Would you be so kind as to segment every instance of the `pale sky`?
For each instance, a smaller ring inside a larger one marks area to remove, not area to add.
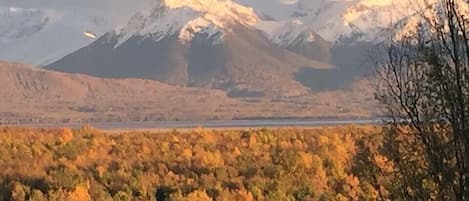
[[[118,20],[123,20],[123,18],[129,18],[129,16],[146,7],[153,4],[154,0],[0,0],[0,7],[11,7],[34,8],[42,8],[53,9],[58,11],[75,12],[97,13],[101,16],[104,16]]]
[[[118,10],[122,9],[133,8],[141,6],[145,1],[150,2],[150,0],[0,0],[0,5],[8,6],[29,7],[36,7],[59,8],[57,9],[65,8],[69,8],[73,7],[78,8],[91,8],[93,7],[98,8],[103,8],[110,7]]]

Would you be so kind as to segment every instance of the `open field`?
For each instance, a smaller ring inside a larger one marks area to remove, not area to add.
[[[68,200],[72,201],[101,200],[185,200],[190,201],[223,200],[229,201],[238,200],[361,200],[373,194],[365,193],[356,166],[358,161],[356,157],[360,151],[356,145],[358,141],[369,136],[374,136],[380,132],[380,128],[373,126],[333,126],[304,129],[299,128],[234,130],[218,130],[198,129],[182,132],[177,131],[157,132],[129,132],[110,135],[90,127],[84,127],[77,129],[37,129],[6,127],[0,129],[0,179],[0,200]]]

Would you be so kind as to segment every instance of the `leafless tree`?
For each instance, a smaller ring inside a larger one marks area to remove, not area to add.
[[[419,13],[422,20],[418,27],[416,32],[393,40],[388,49],[385,60],[380,71],[381,83],[378,97],[385,107],[390,119],[385,130],[385,143],[383,148],[394,165],[396,170],[394,178],[400,180],[392,185],[394,194],[404,200],[469,200],[469,24],[469,19],[466,12],[469,7],[468,1],[440,0],[429,8],[423,10]]]

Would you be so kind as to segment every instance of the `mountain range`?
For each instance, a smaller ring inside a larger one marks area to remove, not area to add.
[[[361,40],[375,41],[385,36],[391,24],[396,24],[414,15],[416,10],[423,6],[423,0],[414,1],[398,0],[260,0],[253,1],[247,0],[239,0],[235,2],[223,0],[217,1],[165,1],[161,0],[149,1],[140,0],[132,1],[99,1],[83,0],[78,4],[57,2],[39,6],[36,1],[26,0],[13,4],[0,5],[0,48],[0,59],[29,63],[35,65],[47,65],[93,42],[90,38],[83,37],[82,33],[86,31],[94,32],[97,36],[120,29],[127,24],[132,15],[142,15],[142,11],[149,13],[165,4],[172,4],[176,5],[174,16],[185,13],[180,11],[181,7],[205,13],[213,13],[207,17],[225,14],[217,10],[223,10],[227,4],[236,7],[233,9],[244,9],[243,14],[253,18],[248,20],[252,26],[259,28],[275,42],[287,46],[306,30],[312,30],[329,42],[334,43],[343,38],[360,35]],[[214,3],[223,7],[216,7],[204,10],[203,5],[209,5]],[[239,18],[240,16],[229,15],[234,20],[247,20]],[[54,4],[65,4],[59,7],[54,7]],[[120,2],[124,5],[117,6],[115,2]],[[179,22],[183,24],[183,20],[177,20],[172,23]],[[311,39],[310,34],[302,37]],[[43,51],[45,47],[48,51]]]
[[[356,107],[367,111],[358,112],[345,106],[360,104],[372,105],[369,77],[374,68],[370,52],[382,48],[385,40],[413,30],[417,9],[426,9],[426,5],[419,1],[379,0],[236,0],[161,0],[146,3],[146,8],[126,9],[118,20],[111,10],[91,11],[85,6],[72,9],[43,7],[33,8],[9,6],[0,6],[0,49],[0,59],[31,64],[40,67],[20,68],[9,68],[17,78],[7,85],[13,89],[28,89],[22,94],[15,94],[19,101],[29,96],[43,100],[42,104],[47,105],[46,96],[37,97],[32,95],[24,96],[37,88],[27,88],[29,81],[52,90],[48,97],[55,97],[52,102],[62,100],[58,97],[74,97],[70,100],[56,104],[68,108],[59,113],[72,114],[70,108],[80,108],[95,104],[93,111],[100,111],[107,114],[103,108],[127,108],[123,106],[110,106],[112,99],[119,96],[128,101],[124,105],[136,107],[149,105],[132,100],[149,98],[141,94],[134,94],[128,90],[142,91],[140,87],[149,85],[155,89],[164,88],[171,93],[150,95],[161,102],[170,101],[172,96],[194,98],[199,96],[187,91],[195,91],[217,100],[213,104],[225,105],[216,111],[231,111],[221,115],[211,110],[204,112],[195,112],[193,117],[154,115],[150,119],[164,119],[179,118],[183,119],[212,118],[247,118],[251,116],[324,116],[368,114],[373,113],[369,107]],[[71,89],[54,89],[49,83],[59,84],[57,76],[62,80],[73,80],[75,86],[86,93],[80,97],[70,93]],[[336,104],[322,105],[312,98],[326,98]],[[88,88],[95,85],[117,85],[109,88],[101,88],[94,91]],[[130,118],[132,110],[125,110],[119,118],[123,119]],[[137,112],[140,120],[152,115]],[[106,99],[91,99],[89,93]],[[85,37],[84,33],[92,33],[93,37]],[[299,112],[298,108],[305,108],[308,112]],[[35,75],[28,77],[17,76],[22,74]],[[114,97],[106,91],[115,91]],[[193,108],[183,104],[179,107]],[[84,4],[94,4],[85,0]],[[226,105],[236,105],[240,107],[230,107]],[[320,114],[310,114],[321,110]],[[316,109],[320,106],[326,109]]]
[[[260,94],[290,96],[297,96],[307,93],[308,89],[294,79],[294,73],[303,68],[315,68],[319,69],[332,68],[328,62],[329,43],[311,30],[303,30],[298,33],[292,33],[284,38],[292,38],[288,41],[277,40],[276,36],[268,36],[257,26],[261,21],[251,8],[229,1],[207,0],[182,1],[178,0],[167,0],[149,11],[144,11],[134,16],[127,25],[120,29],[109,32],[91,44],[47,66],[47,68],[59,71],[88,74],[94,76],[114,78],[126,78],[133,77],[158,80],[172,85],[222,89],[238,96],[249,96]]]

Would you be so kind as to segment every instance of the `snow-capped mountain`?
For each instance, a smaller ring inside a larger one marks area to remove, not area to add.
[[[158,41],[166,37],[177,33],[179,38],[183,43],[187,43],[193,40],[196,35],[203,35],[211,40],[215,43],[222,43],[225,31],[231,31],[228,26],[239,25],[262,31],[273,43],[295,50],[300,47],[318,43],[325,44],[326,42],[308,26],[302,26],[301,21],[295,20],[287,22],[267,21],[259,19],[252,8],[240,5],[231,1],[208,0],[202,1],[172,0],[168,0],[161,3],[157,8],[150,11],[143,11],[134,16],[130,21],[126,27],[116,30],[115,34],[120,36],[118,46],[133,36],[142,36],[151,37],[154,41]],[[325,57],[318,56],[317,59]]]
[[[296,21],[307,27],[315,31],[321,36],[329,41],[333,42],[341,38],[359,34],[362,35],[361,40],[372,41],[380,41],[385,37],[389,36],[389,29],[414,15],[419,11],[426,8],[436,0],[419,0],[318,0],[258,0],[254,1],[248,0],[236,0],[241,3],[255,8],[256,12],[265,19],[270,19],[276,21]]]
[[[307,44],[319,37],[323,38],[332,43],[343,38],[361,36],[357,39],[364,41],[380,41],[389,36],[389,29],[391,25],[400,25],[396,35],[409,32],[419,20],[415,18],[416,10],[424,9],[437,0],[292,0],[208,0],[204,1],[172,0],[137,0],[133,1],[119,0],[104,0],[98,1],[84,0],[79,3],[65,2],[56,0],[47,5],[32,0],[18,1],[17,6],[5,5],[0,4],[0,59],[24,62],[39,65],[48,64],[94,41],[82,36],[84,31],[89,31],[101,36],[111,30],[115,30],[122,36],[119,45],[128,37],[136,34],[144,35],[148,32],[153,32],[153,37],[162,37],[161,33],[171,34],[182,29],[190,31],[182,31],[179,37],[189,42],[193,36],[192,31],[199,32],[206,32],[208,37],[216,36],[218,40],[223,40],[223,35],[219,35],[220,27],[224,27],[228,24],[237,23],[260,30],[274,43],[284,47],[297,47],[299,43]],[[154,9],[141,12],[133,18],[133,22],[128,23],[128,19],[138,11],[146,7],[154,7],[154,4],[161,5],[165,4],[171,12]],[[146,30],[141,30],[134,26],[144,26]],[[139,21],[138,17],[149,20],[145,22]],[[160,30],[159,34],[153,30]]]
[[[367,59],[366,51],[391,36],[398,36],[413,30],[419,20],[416,11],[427,8],[426,0],[409,1],[405,0],[156,0],[146,4],[147,8],[127,9],[121,12],[98,8],[93,10],[81,5],[77,11],[64,5],[60,8],[31,8],[5,7],[0,10],[0,59],[17,61],[46,66],[51,69],[76,73],[83,73],[103,77],[133,77],[159,80],[171,84],[225,89],[232,94],[256,95],[278,91],[292,95],[304,94],[309,89],[297,81],[296,75],[303,73],[305,68],[314,69],[336,67],[334,74],[345,74],[353,79],[356,73],[363,74],[369,71],[370,65],[364,65],[362,61]],[[96,40],[85,37],[82,32],[90,32],[97,35]],[[92,0],[86,0],[83,4],[89,7],[95,5]],[[117,0],[102,0],[108,5]],[[128,16],[117,19],[116,16]],[[329,78],[333,81],[338,76]]]
[[[270,41],[282,47],[306,57],[316,60],[324,62],[330,62],[330,58],[329,51],[323,51],[330,49],[330,43],[325,40],[310,27],[303,24],[300,20],[284,21],[264,21],[257,22],[256,27],[264,33],[268,37]]]
[[[108,9],[103,5],[84,0],[77,4],[72,2],[66,3],[59,1],[49,4],[42,5],[36,1],[19,1],[13,5],[4,5],[0,2],[0,59],[20,62],[38,65],[43,65],[55,61],[68,54],[76,50],[93,42],[90,38],[84,37],[83,32],[89,31],[100,36],[104,33],[115,28],[128,20],[129,16],[139,9],[132,9],[132,5],[126,6],[130,8],[112,10]],[[120,13],[117,15],[113,12]]]
[[[257,94],[254,92],[279,92],[294,95],[305,93],[308,89],[294,80],[294,73],[303,67],[322,68],[330,67],[325,63],[316,60],[327,60],[329,48],[324,40],[320,36],[308,29],[295,30],[294,32],[269,30],[275,26],[289,26],[283,23],[279,25],[274,22],[263,24],[252,8],[247,7],[228,0],[224,1],[216,0],[165,0],[153,8],[134,15],[127,25],[107,33],[95,42],[49,65],[50,69],[76,73],[83,73],[103,77],[135,77],[160,80],[168,83],[186,86],[195,86],[226,89],[236,94]]]
[[[189,42],[197,35],[205,34],[208,37],[217,37],[214,42],[221,42],[223,36],[222,29],[228,26],[236,24],[251,26],[256,24],[258,20],[253,10],[230,1],[223,2],[216,0],[197,0],[193,1],[185,0],[167,0],[161,2],[153,9],[149,11],[143,11],[134,16],[130,21],[127,26],[114,32],[121,38],[119,44],[127,40],[132,36],[150,36],[154,41],[158,41],[166,37],[177,33],[179,39],[183,42]]]

